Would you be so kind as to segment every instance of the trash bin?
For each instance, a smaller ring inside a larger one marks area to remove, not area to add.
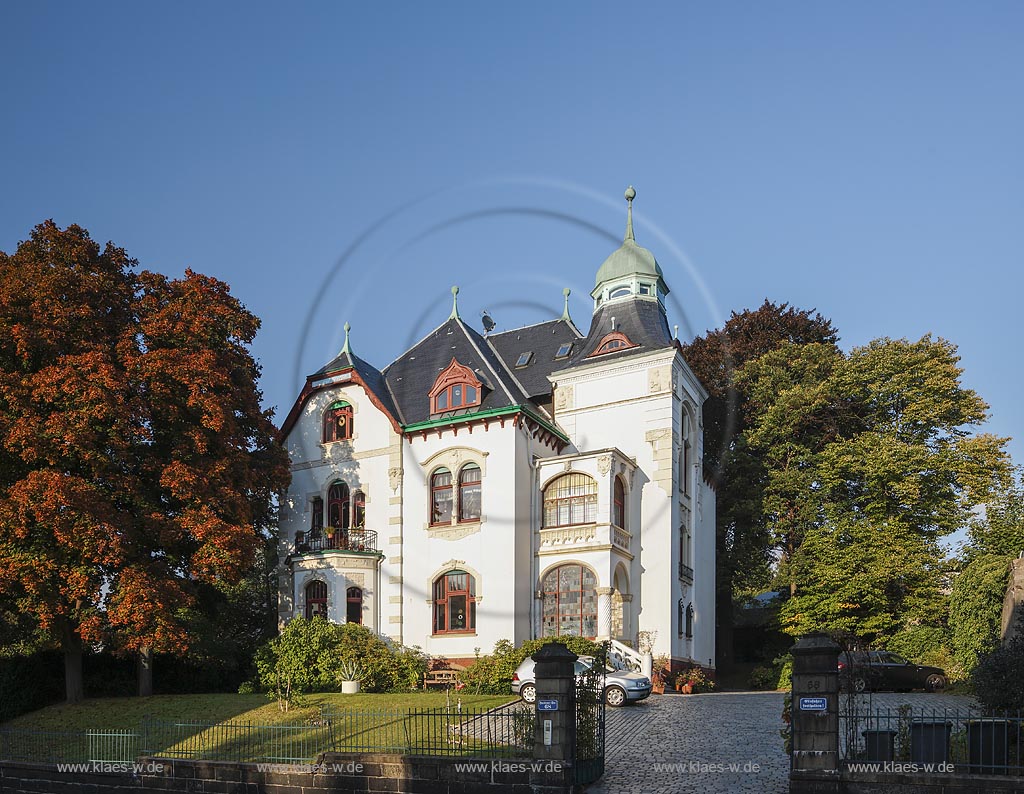
[[[930,763],[934,764],[945,763],[949,760],[949,747],[951,731],[951,724],[947,722],[940,722],[916,720],[910,726],[911,761],[917,763]]]
[[[971,720],[967,723],[968,733],[968,772],[976,774],[1008,774],[1009,756],[1008,752],[1011,734],[1011,726],[1017,725],[1015,721],[992,719]]]
[[[864,760],[870,762],[886,762],[894,760],[894,741],[896,734],[896,730],[881,729],[863,730],[865,745]]]

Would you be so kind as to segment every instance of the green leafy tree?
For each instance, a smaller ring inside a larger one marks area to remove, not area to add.
[[[955,578],[949,602],[949,624],[954,658],[963,672],[970,673],[975,667],[981,657],[995,649],[1000,640],[1000,618],[1009,575],[1010,557],[981,554],[973,557]]]
[[[792,593],[782,610],[785,629],[794,634],[819,629],[878,643],[913,625],[941,627],[946,607],[941,584],[946,565],[938,540],[967,525],[973,509],[988,500],[1008,465],[1002,439],[969,431],[985,420],[987,406],[973,391],[963,388],[955,346],[927,336],[918,341],[880,339],[845,356],[813,346],[783,348],[751,363],[739,377],[753,396],[756,417],[746,435],[751,445],[768,457],[769,471],[764,500],[765,512],[772,524]]]
[[[722,328],[713,330],[683,346],[683,356],[710,394],[703,407],[705,473],[716,487],[716,576],[717,658],[720,666],[727,666],[733,658],[732,632],[734,601],[738,594],[762,589],[769,584],[773,545],[770,528],[764,517],[763,501],[767,472],[763,451],[751,448],[744,435],[752,417],[745,386],[735,383],[735,373],[748,363],[787,343],[795,345],[818,344],[834,347],[838,337],[830,321],[811,310],[800,310],[785,304],[773,304],[766,300],[759,308],[732,314]]]

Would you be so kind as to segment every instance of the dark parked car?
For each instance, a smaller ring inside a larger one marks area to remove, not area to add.
[[[939,691],[946,687],[947,681],[945,671],[936,667],[915,664],[894,653],[883,651],[856,651],[840,653],[839,660],[840,687],[857,692],[872,690],[902,690],[923,689],[929,691]]]

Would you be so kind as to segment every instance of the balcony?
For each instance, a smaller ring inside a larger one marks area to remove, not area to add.
[[[361,528],[347,529],[329,529],[296,533],[295,547],[297,554],[330,551],[349,553],[379,554],[376,531]]]
[[[680,561],[679,566],[679,579],[691,585],[694,583],[694,569]]]

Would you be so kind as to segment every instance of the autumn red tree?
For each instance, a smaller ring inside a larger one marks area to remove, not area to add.
[[[198,582],[236,581],[259,550],[261,529],[269,522],[274,493],[287,485],[286,454],[274,443],[271,417],[259,407],[258,368],[248,351],[259,324],[221,282],[190,272],[180,281],[135,269],[138,264],[112,243],[101,249],[78,225],[61,230],[52,221],[39,225],[13,255],[0,254],[0,589],[64,650],[68,701],[83,697],[81,663],[84,646],[98,644],[124,652],[184,651],[188,646],[186,614]]]
[[[769,563],[774,544],[762,510],[766,475],[763,454],[748,448],[743,435],[751,420],[746,393],[734,383],[735,373],[747,363],[787,343],[798,344],[819,343],[835,346],[839,336],[829,320],[812,310],[801,310],[784,303],[780,305],[765,301],[758,309],[733,312],[722,328],[709,331],[683,347],[683,356],[710,394],[703,408],[705,472],[717,489],[716,528],[717,543],[716,598],[717,631],[716,654],[720,666],[727,667],[733,660],[733,598],[738,590],[767,585]]]

